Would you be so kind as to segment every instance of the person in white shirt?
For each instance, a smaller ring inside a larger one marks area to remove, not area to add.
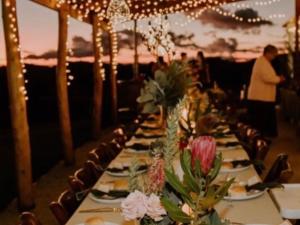
[[[263,55],[258,58],[253,66],[250,83],[248,91],[249,109],[249,113],[251,120],[252,125],[262,132],[263,135],[271,137],[277,137],[277,124],[275,107],[276,93],[276,86],[286,79],[282,76],[278,76],[272,66],[271,61],[276,57],[278,52],[276,47],[272,45],[267,45],[264,49]]]

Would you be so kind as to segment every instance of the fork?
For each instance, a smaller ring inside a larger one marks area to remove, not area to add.
[[[102,212],[109,212],[120,213],[122,211],[121,208],[109,207],[101,207],[103,208],[99,208],[89,209],[79,210],[79,213],[87,213]]]

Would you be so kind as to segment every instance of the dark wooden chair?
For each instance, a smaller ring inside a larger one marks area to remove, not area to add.
[[[94,162],[99,168],[100,169],[105,170],[111,161],[115,158],[117,154],[113,151],[111,150],[111,146],[106,144],[107,143],[101,143],[98,148],[94,149],[88,153],[88,159]]]
[[[126,142],[128,139],[123,128],[118,128],[114,130],[113,133],[114,134],[114,138],[119,145],[123,147],[124,147]]]
[[[110,152],[113,154],[114,158],[121,152],[122,148],[122,147],[114,138],[109,144]]]
[[[60,225],[64,225],[75,211],[78,207],[80,203],[81,202],[77,200],[75,195],[74,192],[70,191],[71,190],[66,190],[60,195],[57,201],[54,201],[50,203],[49,207],[52,212]]]
[[[279,154],[271,167],[268,173],[264,179],[264,182],[274,182],[287,183],[288,181],[291,177],[293,173],[293,171],[288,160],[288,155],[284,153],[280,153],[282,154]]]
[[[70,176],[68,181],[72,181],[76,183],[75,186],[73,186],[76,191],[77,188],[81,189],[82,187],[80,183],[84,184],[84,188],[89,188],[93,186],[102,174],[104,171],[101,166],[96,165],[93,161],[89,160],[88,160],[84,163],[84,167],[79,169],[76,172],[75,170],[74,176]],[[77,180],[81,182],[75,182],[75,179],[74,181],[73,177]],[[71,184],[73,183],[68,183]]]
[[[41,225],[40,221],[39,221],[33,213],[29,212],[23,212],[20,216],[20,223],[19,221],[18,225]]]
[[[71,189],[74,193],[80,192],[84,190],[85,190],[85,186],[83,182],[82,181],[77,179],[73,176],[69,176],[68,181],[69,185]]]
[[[262,138],[257,138],[255,141],[255,147],[254,145],[255,153],[255,159],[259,160],[264,161],[264,158],[265,160],[267,154],[269,151],[270,147],[267,141]]]

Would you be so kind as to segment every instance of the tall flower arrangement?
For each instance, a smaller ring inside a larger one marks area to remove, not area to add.
[[[144,88],[141,89],[141,93],[137,100],[143,107],[143,113],[154,113],[159,111],[159,106],[162,106],[163,110],[166,116],[168,111],[172,111],[179,101],[185,94],[188,86],[190,82],[186,75],[186,67],[176,62],[172,62],[165,71],[158,70],[155,74],[155,79],[150,79],[149,81],[145,81]]]

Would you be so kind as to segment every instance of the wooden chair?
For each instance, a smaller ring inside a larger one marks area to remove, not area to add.
[[[23,212],[20,216],[20,223],[19,221],[18,225],[41,225],[40,221],[39,221],[33,213],[29,212]]]
[[[114,130],[113,133],[114,134],[114,138],[119,145],[123,147],[124,147],[126,142],[128,139],[123,128],[118,128]]]
[[[85,190],[85,184],[80,180],[79,180],[73,176],[69,176],[68,181],[69,185],[71,189],[74,193],[81,192],[81,191]]]
[[[77,200],[75,195],[74,192],[70,191],[71,190],[66,190],[60,195],[57,201],[54,201],[50,203],[49,207],[52,212],[59,223],[60,225],[64,225],[75,211],[78,207],[80,203],[81,202]]]
[[[280,153],[282,154],[279,154],[273,164],[268,173],[264,179],[264,182],[276,182],[285,183],[289,180],[293,173],[293,171],[288,160],[288,155],[284,153]]]
[[[110,146],[105,143],[101,143],[98,148],[94,149],[88,153],[88,159],[94,162],[97,166],[103,170],[108,166],[111,161],[115,158],[116,154],[112,151]]]
[[[109,144],[109,146],[110,150],[114,157],[114,158],[121,152],[122,148],[122,147],[114,138]]]
[[[257,138],[255,142],[255,147],[254,145],[255,153],[255,159],[259,160],[264,161],[264,160],[266,157],[266,156],[269,151],[270,147],[266,140],[265,140],[262,138]]]
[[[74,181],[73,177],[77,180],[81,181],[79,182],[74,182],[76,183],[75,186],[72,186],[76,189],[81,189],[82,187],[80,183],[84,184],[84,188],[89,188],[93,186],[102,174],[104,171],[101,167],[96,165],[93,161],[89,160],[88,160],[84,163],[84,167],[79,169],[76,172],[75,170],[74,176],[70,176],[69,179],[69,181]]]

